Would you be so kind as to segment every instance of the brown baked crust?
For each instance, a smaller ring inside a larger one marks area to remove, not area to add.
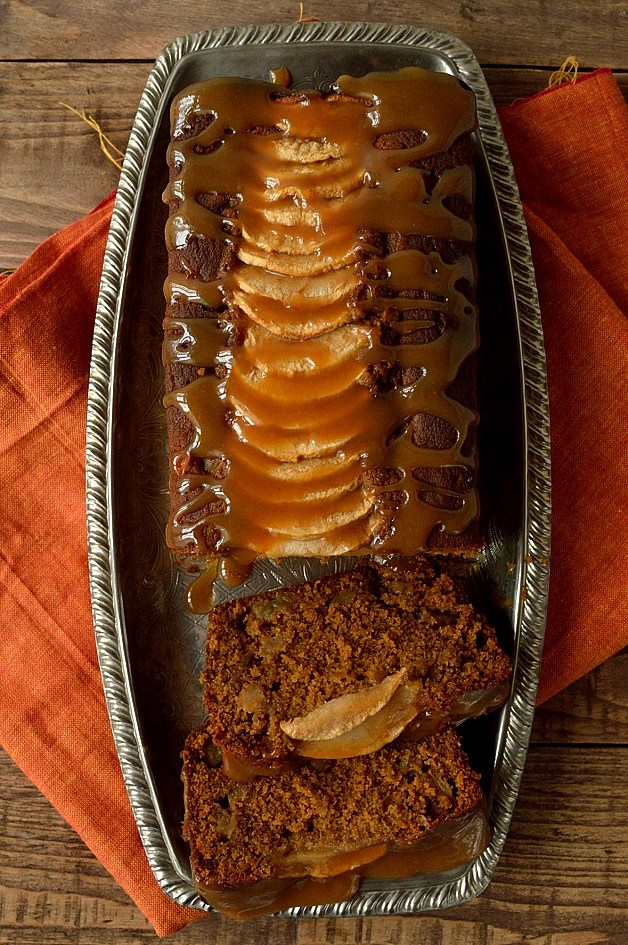
[[[281,765],[296,752],[296,743],[283,732],[279,723],[304,716],[316,707],[351,692],[366,690],[405,668],[408,682],[418,682],[417,701],[421,707],[419,718],[430,718],[435,725],[477,714],[487,689],[494,693],[485,706],[493,708],[506,697],[511,665],[487,619],[472,606],[461,584],[445,572],[437,560],[420,557],[398,570],[370,565],[301,585],[222,603],[209,616],[205,671],[203,679],[209,729],[215,742],[238,758]]]

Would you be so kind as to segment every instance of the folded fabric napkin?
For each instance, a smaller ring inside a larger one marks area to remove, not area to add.
[[[628,420],[628,204],[625,197],[628,184],[628,107],[609,70],[598,71],[502,109],[500,116],[511,153],[526,215],[540,298],[547,360],[552,442],[552,524],[550,596],[539,698],[542,702],[628,644],[628,483],[625,434]]]
[[[85,412],[91,341],[99,280],[113,202],[111,195],[86,217],[50,238],[14,273],[0,282],[0,574],[0,744],[78,833],[162,935],[176,931],[198,913],[179,908],[161,892],[149,868],[131,812],[111,734],[95,649],[87,571],[85,511]]]
[[[79,834],[163,936],[175,931],[200,915],[175,905],[161,892],[150,872],[132,817],[110,733],[94,645],[87,575],[84,497],[85,409],[90,347],[99,277],[113,200],[111,195],[86,217],[49,239],[13,274],[0,280],[0,518],[0,743]],[[546,336],[553,437],[553,499],[552,576],[546,650],[539,699],[545,699],[628,643],[628,573],[624,530],[628,492],[622,431],[626,423],[628,348],[628,264],[625,143],[628,138],[628,109],[609,72],[602,70],[553,91],[516,103],[501,112],[524,201],[537,273]]]

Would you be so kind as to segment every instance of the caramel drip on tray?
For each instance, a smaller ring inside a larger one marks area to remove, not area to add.
[[[447,150],[476,124],[473,95],[452,77],[410,68],[360,78],[341,77],[333,94],[290,92],[261,81],[219,78],[188,88],[172,104],[173,140],[168,153],[172,179],[163,198],[172,206],[166,229],[167,248],[183,253],[191,240],[212,241],[228,250],[215,278],[204,282],[194,270],[169,275],[164,288],[171,305],[165,323],[164,362],[197,367],[197,379],[168,393],[164,402],[185,414],[195,434],[184,452],[173,457],[172,488],[181,496],[167,531],[171,548],[193,554],[322,555],[373,550],[411,554],[425,547],[434,530],[461,533],[477,515],[475,493],[422,486],[412,471],[474,465],[462,449],[477,415],[446,394],[462,364],[477,345],[476,312],[460,288],[475,281],[474,263],[463,250],[455,262],[445,264],[438,253],[411,249],[385,253],[369,242],[376,233],[416,234],[467,246],[474,241],[474,224],[450,211],[448,197],[473,203],[473,177],[469,167],[449,167],[434,181],[424,167],[412,165]],[[437,444],[417,441],[416,420],[435,418],[445,434]],[[194,302],[209,310],[210,317],[176,317],[178,301]],[[186,474],[194,457],[213,471]],[[184,138],[187,129],[202,129]]]

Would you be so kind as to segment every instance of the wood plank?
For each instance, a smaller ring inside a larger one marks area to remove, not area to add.
[[[521,3],[505,0],[484,3],[479,0],[434,0],[418,9],[395,0],[361,3],[349,0],[342,7],[342,20],[390,23],[411,23],[456,34],[471,46],[482,64],[559,65],[567,55],[574,54],[584,66],[625,66],[628,58],[628,14],[622,0],[564,0],[560,4],[537,0]],[[149,17],[143,5],[114,0],[104,4],[96,0],[45,0],[34,5],[26,0],[6,0],[0,7],[0,59],[47,59],[53,50],[55,59],[154,59],[164,46],[178,35],[199,30],[267,21],[290,22],[299,18],[299,7],[296,0],[280,0],[267,14],[252,0],[241,0],[237,7],[224,0],[201,6],[193,0],[158,0],[152,3]],[[305,0],[305,13],[326,20],[338,20],[339,10],[335,0]]]
[[[628,647],[608,661],[549,700],[537,710],[531,740],[536,743],[565,743],[580,742],[589,743],[628,744]]]
[[[528,69],[505,67],[484,67],[483,71],[495,102],[498,108],[546,89],[553,70],[545,68]],[[614,70],[614,76],[625,98],[628,98],[628,71]],[[624,60],[624,70],[628,65],[628,60]],[[580,74],[584,74],[585,70],[580,70]]]
[[[119,148],[125,147],[149,68],[146,64],[118,64],[108,69],[96,64],[16,64],[0,64],[0,263],[0,268],[15,268],[45,238],[90,210],[116,186],[120,172],[102,155],[96,134],[77,117],[58,103],[63,101],[93,116]]]
[[[151,65],[145,63],[0,63],[0,260],[0,270],[15,268],[43,239],[88,211],[117,184],[118,173],[100,151],[96,134],[58,103],[64,101],[93,115],[118,147],[125,148],[138,102]],[[490,68],[485,71],[498,106],[545,88],[550,70]],[[628,95],[628,74],[619,74],[618,81]]]
[[[479,899],[435,916],[303,921],[260,919],[243,926],[213,914],[173,937],[173,943],[240,945],[245,927],[248,940],[263,945],[341,945],[345,943],[374,942],[413,945],[517,945],[525,940],[530,945],[587,945],[599,942],[625,944],[628,912],[628,748],[531,748],[509,839],[493,882]],[[56,945],[60,940],[77,945],[128,945],[158,941],[148,923],[61,818],[4,754],[0,754],[0,942],[24,945]]]

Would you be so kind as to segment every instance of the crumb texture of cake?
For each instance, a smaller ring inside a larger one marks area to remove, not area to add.
[[[168,543],[174,552],[201,557],[227,553],[236,558],[380,552],[413,554],[428,548],[472,554],[477,548],[474,354],[478,341],[475,283],[472,144],[476,120],[474,94],[454,77],[413,68],[355,78],[342,76],[332,92],[296,92],[251,79],[218,78],[184,89],[173,102],[166,238],[169,256],[163,350],[171,468]]]
[[[306,875],[322,883],[351,871],[355,875],[388,854],[398,854],[397,864],[388,859],[388,868],[400,870],[403,854],[414,855],[431,835],[432,870],[442,869],[443,863],[464,862],[481,851],[487,840],[478,775],[471,770],[454,730],[447,730],[420,743],[387,748],[366,757],[334,762],[318,769],[311,765],[272,779],[257,779],[245,784],[229,780],[222,771],[220,757],[206,725],[189,735],[185,745],[183,772],[186,808],[184,834],[190,846],[194,881],[207,899],[236,912],[255,908],[256,897],[266,889],[278,893]],[[263,911],[275,911],[280,906],[273,895]],[[424,857],[425,869],[430,870],[429,856]]]
[[[417,738],[443,725],[493,709],[506,699],[511,665],[486,617],[473,607],[461,583],[446,573],[438,560],[419,557],[394,568],[371,565],[304,584],[226,602],[209,615],[205,671],[203,677],[206,706],[213,738],[230,758],[278,767],[294,754],[315,758],[348,757],[373,751],[400,735]]]

